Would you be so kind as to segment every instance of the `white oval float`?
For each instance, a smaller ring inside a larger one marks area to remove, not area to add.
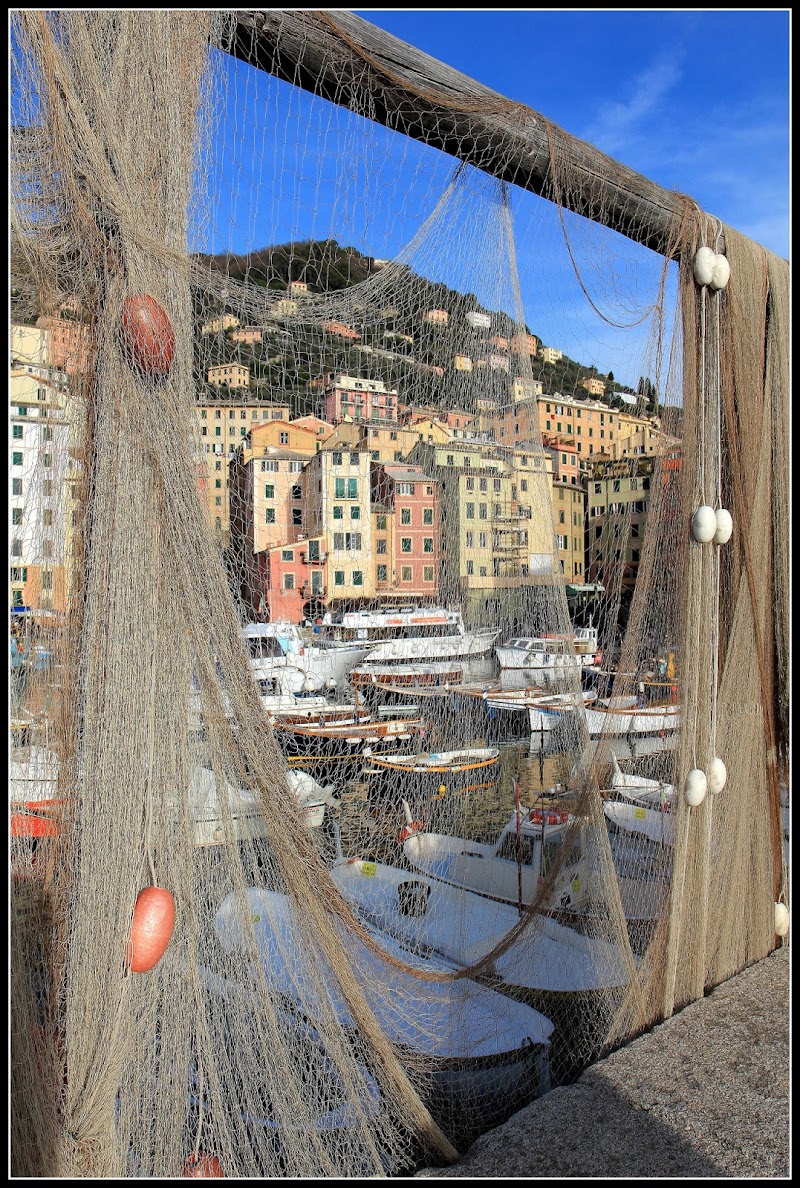
[[[714,291],[723,290],[726,286],[730,277],[730,267],[729,263],[724,255],[719,254],[715,256],[709,287]]]
[[[716,544],[725,544],[730,540],[733,529],[733,522],[731,514],[725,508],[720,508],[715,512],[716,526],[715,534],[713,539]]]
[[[693,264],[693,271],[695,279],[698,285],[702,286],[706,286],[710,284],[713,276],[716,259],[716,255],[710,247],[704,246],[699,248],[695,256]]]
[[[713,540],[717,529],[717,522],[715,510],[707,505],[702,505],[695,512],[692,519],[692,533],[696,541],[700,543],[708,543]]]
[[[789,911],[783,903],[777,902],[774,906],[774,922],[776,935],[783,937],[787,935],[789,928]]]
[[[706,774],[708,790],[713,794],[721,792],[725,785],[727,780],[727,770],[725,764],[718,756],[711,760]]]
[[[692,769],[687,774],[684,784],[683,793],[686,803],[692,807],[696,807],[700,805],[705,798],[707,791],[707,780],[704,772],[700,769]]]

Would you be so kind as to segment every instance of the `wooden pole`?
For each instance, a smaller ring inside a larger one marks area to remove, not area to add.
[[[675,253],[674,229],[689,207],[701,214],[693,200],[659,186],[556,127],[538,113],[508,99],[347,11],[325,12],[293,10],[236,11],[234,32],[225,48],[232,55],[271,74],[462,160],[492,175],[562,205],[663,255]],[[568,188],[552,177],[551,142],[557,142],[561,172],[571,180]]]

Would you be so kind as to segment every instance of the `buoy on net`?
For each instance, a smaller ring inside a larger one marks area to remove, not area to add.
[[[715,512],[716,528],[713,540],[717,544],[724,544],[729,541],[733,530],[733,522],[731,514],[725,508],[720,508]]]
[[[686,803],[692,807],[696,807],[700,805],[705,798],[708,787],[705,773],[699,769],[692,769],[687,774],[685,779],[683,793]]]
[[[164,954],[169,944],[175,924],[175,903],[172,895],[165,889],[151,886],[141,891],[137,897],[132,920],[130,940],[126,955],[126,966],[133,972],[146,972],[153,968]]]
[[[694,258],[693,267],[694,278],[699,286],[706,286],[710,284],[713,276],[713,272],[716,259],[716,255],[710,247],[704,246],[699,248]]]
[[[692,519],[692,533],[696,541],[700,543],[708,543],[713,540],[717,529],[717,520],[715,510],[707,505],[702,505],[695,512]]]
[[[707,780],[708,791],[714,794],[721,792],[725,785],[727,778],[727,769],[722,759],[716,757],[711,760],[706,774]]]
[[[714,291],[721,290],[725,288],[730,278],[730,266],[726,257],[721,254],[717,254],[714,261],[711,278],[709,282],[709,288]]]
[[[187,1158],[183,1166],[183,1177],[190,1178],[226,1178],[225,1173],[216,1156],[201,1153],[197,1155],[192,1155]]]
[[[123,303],[119,332],[120,347],[129,365],[149,380],[163,380],[169,375],[176,351],[176,339],[169,317],[160,304],[148,294],[135,294],[126,298]]]
[[[774,925],[776,935],[783,937],[787,935],[789,928],[789,912],[784,903],[776,902],[774,906]]]

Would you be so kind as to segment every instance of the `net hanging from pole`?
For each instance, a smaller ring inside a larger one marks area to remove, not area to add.
[[[316,85],[298,64],[291,82],[231,55],[233,13],[17,12],[12,25],[12,585],[33,609],[12,623],[12,1157],[15,1174],[112,1178],[195,1175],[330,1178],[405,1174],[426,1161],[451,1161],[483,1130],[771,950],[789,886],[780,815],[788,778],[788,266],[681,199],[659,255],[602,219],[565,133],[547,124],[550,203],[489,172],[475,152],[473,119],[497,120],[517,137],[543,118],[503,99],[420,87],[408,112],[398,102],[398,82],[326,14],[284,14],[283,74],[299,27],[321,52]],[[382,126],[387,109],[429,122],[438,101],[454,124],[449,154]],[[699,247],[731,266],[727,286],[699,284],[694,268]],[[712,540],[691,529],[711,508]]]

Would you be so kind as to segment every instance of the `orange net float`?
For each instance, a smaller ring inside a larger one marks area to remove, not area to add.
[[[224,1171],[216,1156],[201,1153],[189,1156],[183,1166],[182,1176],[188,1178],[226,1178]]]
[[[126,955],[126,966],[133,972],[147,972],[156,965],[168,947],[174,927],[176,911],[173,897],[168,890],[152,886],[140,891],[134,909],[130,938]]]
[[[168,315],[161,305],[149,294],[135,294],[126,298],[123,303],[119,331],[120,346],[128,364],[148,380],[163,380],[170,374],[176,351],[176,338]]]

